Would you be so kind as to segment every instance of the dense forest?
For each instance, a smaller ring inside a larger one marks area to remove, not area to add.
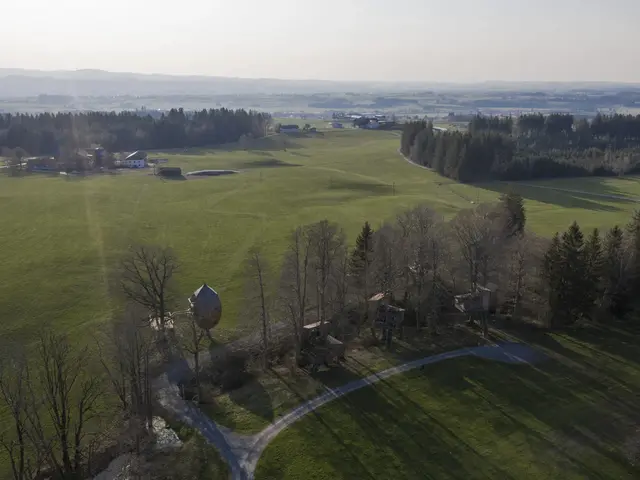
[[[237,141],[242,135],[263,136],[270,121],[270,115],[252,111],[221,109],[204,110],[188,113],[181,108],[172,110],[158,118],[143,116],[130,112],[102,112],[42,114],[33,115],[19,114],[0,114],[0,148],[21,149],[31,155],[58,155],[61,151],[100,145],[110,151],[126,151],[141,149],[154,149],[204,146]]]
[[[590,122],[584,119],[576,119],[573,115],[556,113],[545,116],[541,114],[528,114],[513,118],[476,116],[470,121],[467,132],[453,131],[440,132],[433,129],[433,125],[424,121],[405,123],[401,141],[401,152],[416,163],[432,168],[442,175],[464,182],[491,180],[521,180],[539,178],[618,175],[640,171],[640,115],[598,115]]]

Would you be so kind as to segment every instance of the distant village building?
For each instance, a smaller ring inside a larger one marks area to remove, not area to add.
[[[142,151],[136,151],[125,157],[121,162],[121,166],[128,168],[145,168],[147,165],[147,153]]]

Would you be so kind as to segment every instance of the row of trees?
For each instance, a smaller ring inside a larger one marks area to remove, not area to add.
[[[420,121],[405,124],[401,140],[401,152],[414,162],[432,168],[442,175],[464,182],[482,181],[491,179],[508,180],[520,180],[540,178],[587,176],[605,176],[632,173],[640,169],[640,147],[637,140],[627,137],[619,142],[615,139],[596,137],[589,132],[585,133],[581,126],[574,132],[570,125],[571,116],[555,114],[546,117],[539,115],[522,116],[529,121],[540,118],[546,132],[556,132],[539,136],[511,133],[509,129],[526,128],[511,126],[513,120],[479,116],[472,120],[468,132],[451,131],[441,132],[434,130],[432,124]],[[525,123],[528,133],[532,127]],[[591,129],[590,125],[586,123],[586,129]],[[558,132],[564,132],[558,137]]]
[[[508,192],[498,204],[485,204],[461,212],[448,222],[427,207],[419,206],[402,213],[397,218],[374,231],[369,223],[365,223],[353,249],[347,250],[340,227],[327,221],[297,229],[292,235],[278,290],[278,315],[292,326],[292,333],[299,341],[302,326],[310,320],[333,322],[349,318],[360,326],[366,317],[366,300],[376,292],[392,293],[397,303],[406,308],[406,324],[436,332],[440,323],[452,309],[454,295],[475,290],[479,285],[498,284],[498,307],[502,313],[519,318],[533,318],[552,328],[568,326],[578,321],[624,315],[638,306],[632,294],[640,285],[640,212],[636,213],[626,229],[615,226],[602,237],[596,229],[586,239],[576,222],[565,232],[549,241],[526,231],[526,214],[521,196]]]
[[[192,147],[234,142],[244,135],[263,137],[272,118],[267,114],[244,110],[216,109],[203,110],[189,113],[180,108],[171,110],[157,119],[131,112],[44,113],[35,115],[21,114],[0,114],[0,147],[20,148],[32,155],[58,155],[61,151],[100,145],[110,151],[125,151],[129,150]]]
[[[252,279],[248,291],[252,292],[254,311],[249,317],[266,321],[274,316],[284,322],[298,350],[302,347],[303,326],[312,321],[331,324],[334,334],[339,336],[349,330],[359,331],[366,324],[368,299],[375,293],[382,292],[393,295],[394,301],[406,309],[406,324],[436,332],[440,321],[453,304],[453,294],[474,291],[477,285],[502,281],[510,286],[503,292],[506,299],[522,298],[528,286],[525,277],[537,263],[525,256],[525,252],[538,252],[538,262],[542,258],[542,240],[523,233],[526,219],[521,197],[514,195],[505,195],[500,203],[462,212],[452,222],[445,222],[442,217],[426,206],[419,206],[406,211],[374,231],[369,222],[365,223],[352,249],[348,248],[345,235],[339,225],[326,220],[296,229],[291,235],[279,282],[263,272],[270,270],[259,253],[253,253],[248,278]],[[272,321],[268,326],[261,324],[263,351],[268,351]],[[519,310],[522,302],[518,300],[510,302]],[[521,262],[520,268],[513,267],[514,262]]]
[[[640,141],[640,115],[627,115],[619,114],[605,115],[598,113],[591,122],[584,119],[578,119],[571,114],[553,113],[546,115],[539,113],[525,114],[515,117],[501,117],[478,115],[474,116],[469,123],[468,128],[469,132],[473,134],[483,131],[490,131],[518,136],[538,137],[543,136],[561,136],[569,137],[576,133],[583,144],[588,144],[601,139],[622,141],[627,140]]]
[[[638,306],[638,301],[633,294],[640,286],[640,212],[636,212],[624,231],[619,225],[612,228],[602,237],[596,228],[586,239],[577,222],[573,223],[566,232],[554,236],[545,254],[542,271],[542,277],[546,283],[551,324],[558,325],[571,324],[582,318],[593,318],[605,312],[617,316],[621,316]]]

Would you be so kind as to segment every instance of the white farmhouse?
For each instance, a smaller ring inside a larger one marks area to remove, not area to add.
[[[136,151],[127,156],[124,160],[120,161],[122,166],[128,168],[145,168],[147,165],[147,153],[142,151]]]

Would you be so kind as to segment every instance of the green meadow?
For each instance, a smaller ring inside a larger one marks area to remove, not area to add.
[[[640,434],[638,429],[637,394],[640,384],[638,332],[614,327],[578,331],[571,334],[537,335],[531,338],[511,338],[531,344],[547,354],[548,360],[532,365],[510,365],[469,357],[449,360],[394,377],[336,400],[298,421],[277,436],[264,452],[258,464],[255,479],[317,480],[365,478],[374,480],[409,479],[608,479],[634,479],[640,475],[638,466]]]
[[[29,338],[36,329],[46,323],[80,338],[92,332],[112,314],[115,295],[110,280],[122,255],[131,244],[146,243],[172,247],[182,264],[176,277],[179,293],[184,298],[205,280],[220,292],[225,307],[221,331],[237,322],[245,287],[243,278],[247,253],[253,248],[261,248],[277,271],[290,232],[297,226],[327,218],[342,225],[351,243],[365,220],[375,227],[412,205],[424,203],[448,218],[479,202],[495,201],[501,192],[513,187],[525,196],[529,227],[547,237],[576,220],[585,228],[605,228],[628,220],[640,195],[640,179],[583,179],[546,182],[542,185],[585,191],[580,193],[497,183],[478,186],[457,184],[406,162],[397,154],[398,138],[393,132],[329,131],[314,136],[274,136],[259,140],[243,149],[233,145],[214,149],[159,152],[151,155],[169,159],[168,165],[182,167],[183,173],[200,169],[233,169],[239,172],[233,175],[166,180],[153,175],[151,170],[73,177],[34,174],[18,178],[0,175],[0,303],[1,333],[6,338]]]

